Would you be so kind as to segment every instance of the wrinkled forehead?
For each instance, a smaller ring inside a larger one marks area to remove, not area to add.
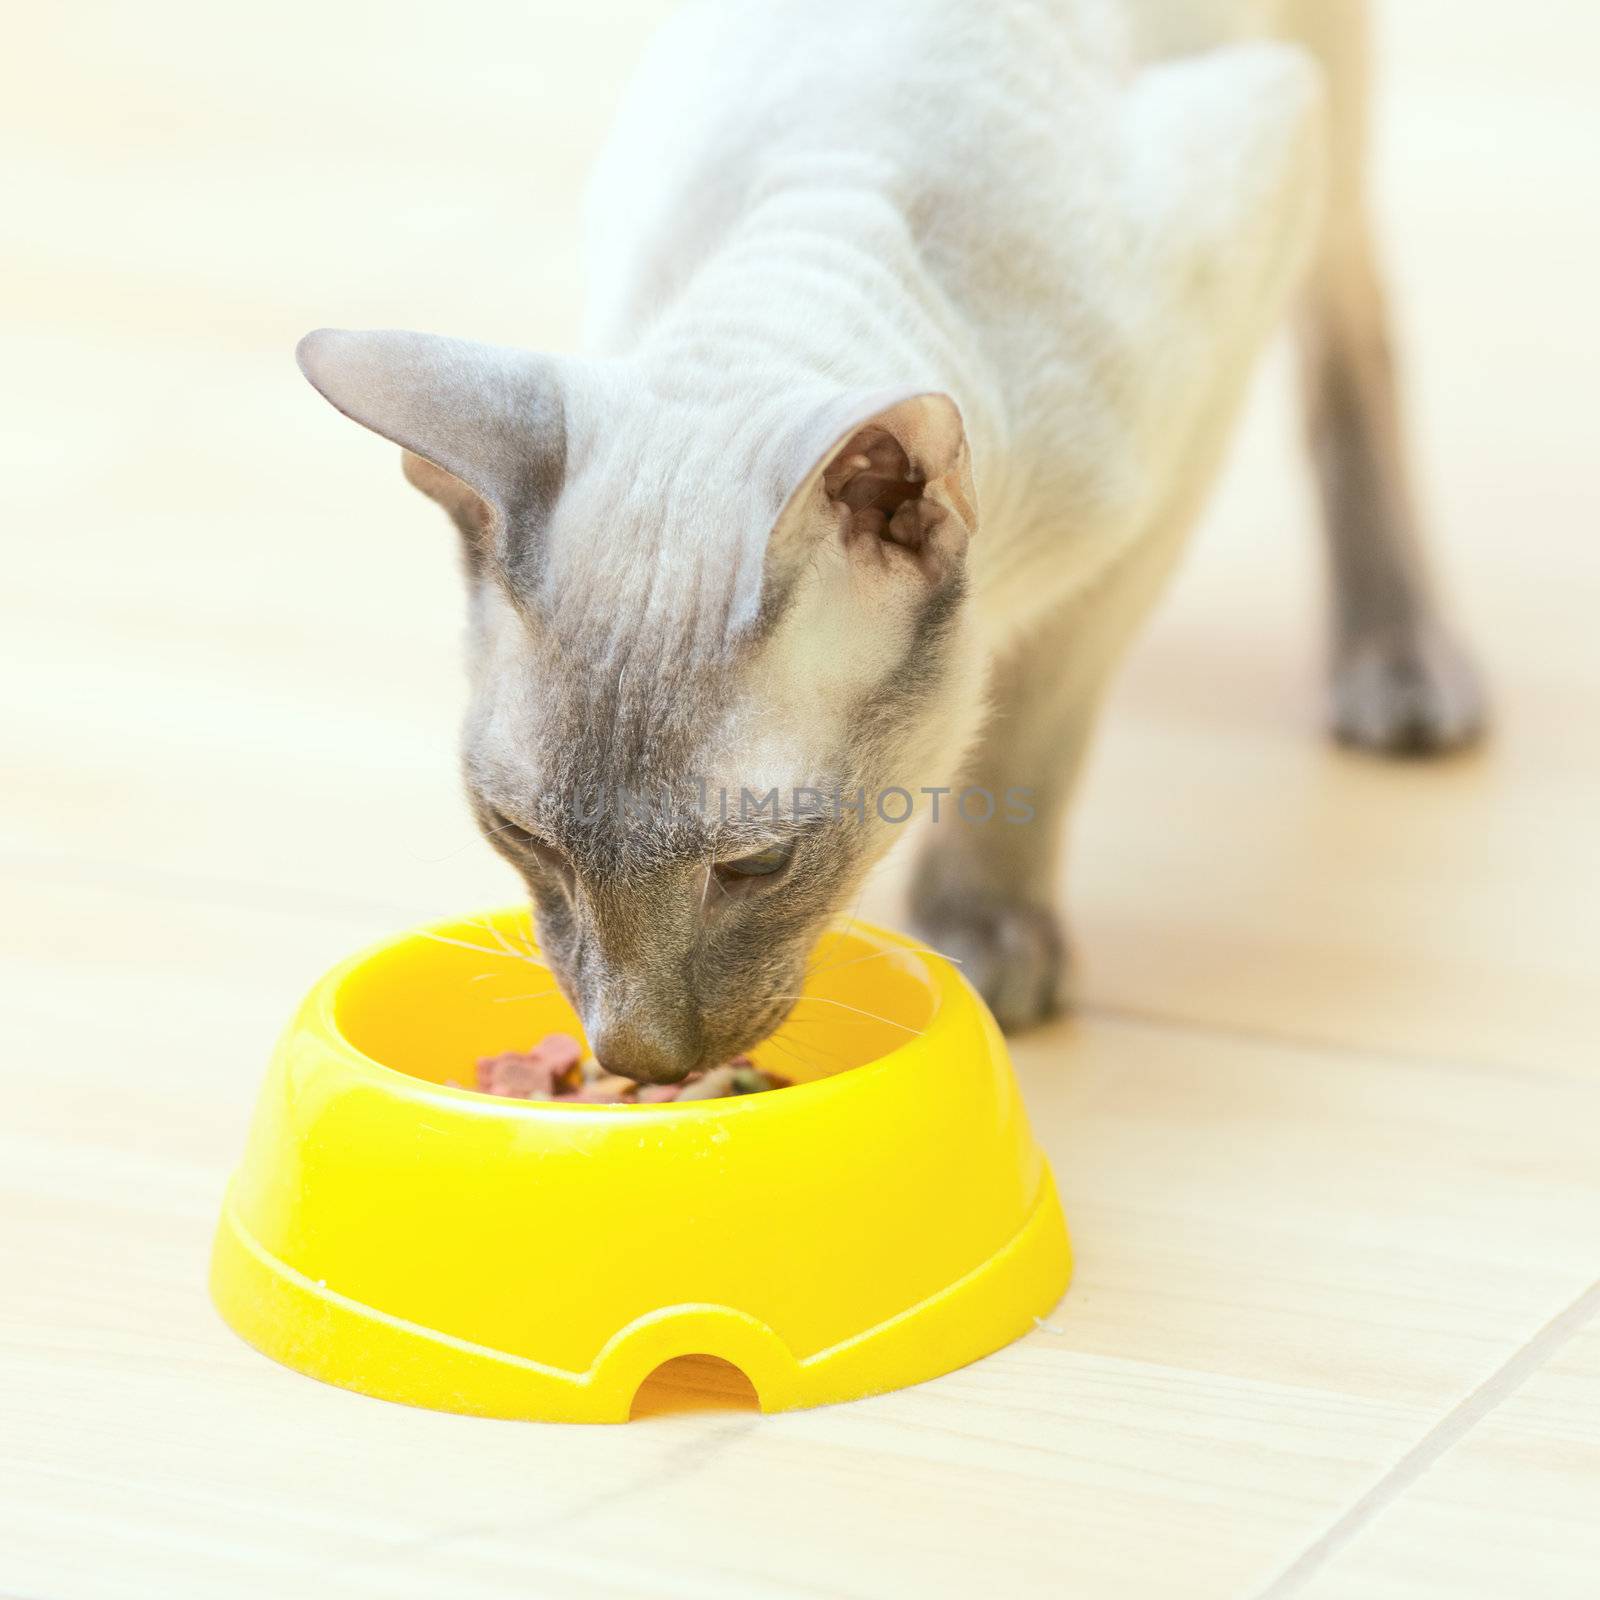
[[[766,536],[782,501],[758,465],[759,453],[750,442],[700,418],[694,428],[669,409],[645,414],[623,412],[576,448],[560,496],[539,528],[532,531],[517,576],[520,597],[567,650],[594,662],[620,666],[641,641],[665,660],[680,657],[712,663],[735,649],[757,622]]]

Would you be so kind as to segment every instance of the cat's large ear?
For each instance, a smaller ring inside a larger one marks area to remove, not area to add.
[[[561,386],[551,359],[510,348],[399,330],[358,331],[319,329],[302,338],[295,353],[301,370],[317,390],[344,414],[403,448],[406,478],[445,507],[465,535],[477,538],[548,513],[560,489],[566,459]]]
[[[810,551],[819,537],[835,538],[848,558],[868,576],[940,588],[959,572],[978,521],[969,446],[960,412],[951,397],[940,392],[891,391],[846,396],[820,407],[795,434],[784,469],[794,487],[771,535],[768,562]]]

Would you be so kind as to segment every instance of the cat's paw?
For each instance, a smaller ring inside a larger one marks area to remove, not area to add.
[[[1049,908],[996,896],[969,894],[917,895],[914,905],[914,921],[919,935],[935,950],[955,959],[1007,1033],[1016,1033],[1042,1023],[1065,1009],[1067,948],[1058,918]]]
[[[1468,746],[1481,736],[1485,721],[1484,699],[1477,673],[1465,651],[1446,631],[1429,628],[1396,638],[1363,640],[1340,649],[1331,674],[1331,727],[1339,743],[1387,755],[1428,757]]]

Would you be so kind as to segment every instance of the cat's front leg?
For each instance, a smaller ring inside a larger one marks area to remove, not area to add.
[[[909,906],[917,932],[931,947],[955,959],[1009,1033],[1034,1026],[1061,1010],[1066,1002],[1067,943],[1057,907],[1065,814],[1090,733],[1104,673],[1086,671],[1082,658],[1074,656],[1067,618],[1021,643],[994,667],[991,714],[963,777],[930,827],[915,866]]]
[[[1161,591],[1186,539],[1188,517],[1169,515],[1146,528],[1111,565],[1092,577],[1042,622],[1031,622],[992,666],[989,716],[956,791],[977,790],[995,799],[995,816],[982,822],[983,801],[975,798],[965,808],[945,802],[940,820],[929,829],[915,866],[909,905],[915,928],[931,947],[956,959],[1008,1033],[1024,1030],[1063,1010],[1068,1000],[1068,944],[1059,907],[1067,816],[1106,686],[1128,643]]]
[[[985,999],[1005,1032],[1018,1032],[1041,1023],[1065,1008],[1067,947],[1058,911],[1039,895],[1048,890],[1048,880],[1026,888],[1015,884],[1005,862],[978,852],[964,854],[941,845],[928,848],[918,862],[911,903],[915,927],[931,948],[952,958]]]

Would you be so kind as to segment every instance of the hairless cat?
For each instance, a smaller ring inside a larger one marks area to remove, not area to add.
[[[1366,39],[1358,0],[778,0],[756,7],[719,0],[677,12],[649,50],[591,187],[588,320],[582,354],[548,355],[416,333],[319,330],[300,344],[302,370],[339,410],[403,447],[406,477],[447,511],[460,532],[471,614],[465,780],[482,829],[527,881],[545,954],[610,1072],[661,1083],[734,1056],[776,1029],[796,1000],[818,934],[853,904],[866,871],[903,832],[902,809],[946,806],[921,832],[910,903],[929,945],[958,959],[1008,1029],[1038,1022],[1062,1004],[1064,947],[1055,900],[1064,813],[1108,676],[1170,570],[1215,471],[1262,344],[1296,310],[1331,576],[1331,722],[1339,739],[1382,753],[1440,752],[1474,738],[1482,720],[1477,683],[1432,594],[1418,535],[1363,186]],[[976,821],[947,802],[953,787],[1004,811]]]

